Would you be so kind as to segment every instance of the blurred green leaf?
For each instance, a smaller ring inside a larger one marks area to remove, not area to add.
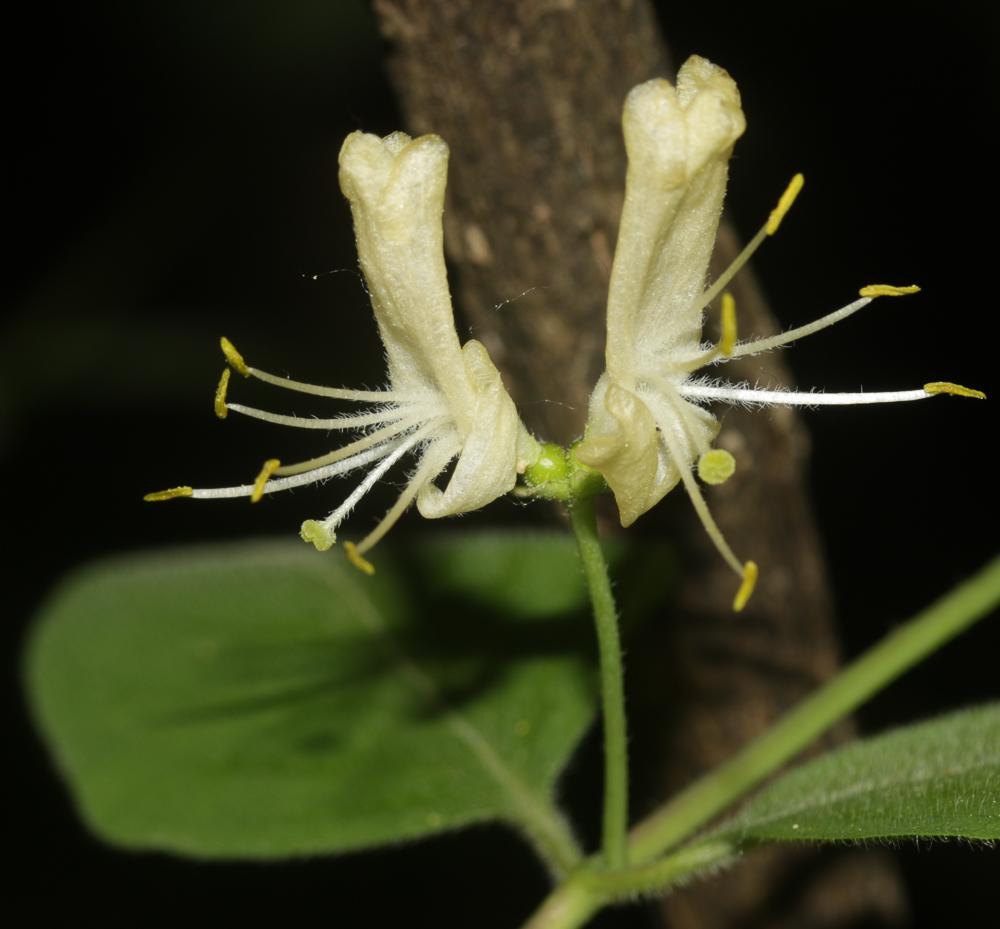
[[[710,838],[728,840],[738,845],[773,840],[860,840],[917,837],[961,837],[986,840],[1000,838],[1000,702],[899,729],[835,750],[786,774],[751,800],[737,815],[714,830]]]
[[[555,781],[593,715],[585,594],[572,542],[562,535],[461,533],[430,538],[400,549],[379,551],[377,576],[364,577],[335,555],[317,553],[298,543],[244,545],[185,550],[102,562],[68,581],[43,611],[28,653],[28,684],[35,715],[86,821],[98,835],[118,845],[210,857],[268,857],[340,851],[418,837],[475,821],[505,819],[526,831],[554,867],[571,865],[575,851],[571,836],[551,804]]]

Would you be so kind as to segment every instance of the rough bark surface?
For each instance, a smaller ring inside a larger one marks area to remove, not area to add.
[[[519,0],[490,4],[478,0],[374,0],[390,48],[390,70],[411,133],[437,132],[452,146],[446,236],[460,309],[501,368],[529,426],[548,439],[567,441],[583,429],[587,396],[602,367],[605,297],[623,191],[625,160],[620,127],[621,104],[629,88],[644,80],[671,72],[648,0]],[[760,561],[763,575],[750,608],[736,620],[729,609],[735,581],[677,491],[636,529],[678,538],[683,567],[680,597],[671,616],[640,634],[645,641],[629,650],[633,729],[644,742],[658,736],[656,759],[636,778],[649,795],[661,798],[725,758],[836,669],[838,655],[824,568],[800,472],[809,444],[793,412],[726,412],[718,444],[733,452],[740,466],[735,478],[710,493],[710,506],[737,552]],[[777,850],[752,857],[729,874],[671,896],[661,904],[666,924],[677,928],[893,925],[906,909],[891,863],[866,851],[846,850],[827,858]],[[734,285],[742,332],[769,333],[776,326],[750,274],[742,274]],[[789,383],[787,370],[768,356],[734,363],[727,376]],[[739,250],[733,233],[723,229],[715,263],[722,265]]]
[[[646,3],[525,0],[495,3],[472,0],[375,0],[384,33],[394,46],[389,69],[412,133],[439,133],[450,144],[449,202],[445,217],[447,248],[456,274],[458,300],[473,335],[483,341],[503,372],[529,426],[553,441],[570,441],[583,430],[588,394],[602,367],[604,304],[623,189],[624,154],[620,128],[621,104],[631,86],[665,72],[667,63]]]

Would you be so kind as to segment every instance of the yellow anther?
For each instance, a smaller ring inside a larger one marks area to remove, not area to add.
[[[144,496],[143,500],[147,502],[156,502],[185,497],[191,497],[193,494],[193,488],[189,486],[181,486],[160,491],[149,493]]]
[[[225,357],[229,365],[239,373],[246,377],[250,376],[250,369],[246,364],[242,356],[231,342],[224,336],[220,340],[220,346]]]
[[[251,503],[257,503],[262,499],[266,483],[271,477],[281,466],[280,460],[276,459],[269,459],[264,464],[255,481],[253,489],[250,497]]]
[[[722,294],[721,307],[721,334],[718,346],[720,354],[725,357],[731,357],[738,335],[735,300],[729,292]]]
[[[933,382],[923,385],[923,389],[928,395],[947,394],[964,397],[980,399],[986,399],[986,394],[979,390],[948,382]]]
[[[743,610],[753,593],[758,577],[758,565],[753,561],[747,561],[743,567],[743,576],[742,583],[733,600],[733,608],[734,612],[739,612]]]
[[[711,449],[700,456],[697,465],[698,476],[705,483],[715,485],[722,484],[730,478],[735,471],[736,465],[735,460],[731,453],[723,449]]]
[[[373,564],[366,559],[359,553],[355,544],[351,542],[345,542],[343,546],[345,555],[352,565],[363,573],[370,576],[375,574],[375,568]]]
[[[303,522],[300,528],[300,535],[303,540],[313,545],[317,551],[325,552],[331,548],[336,540],[335,535],[328,530],[322,522],[310,519]]]
[[[804,185],[804,176],[798,172],[791,180],[788,186],[780,198],[778,204],[771,212],[765,228],[768,236],[773,235],[778,229],[782,221],[794,202]]]
[[[226,419],[228,412],[226,401],[226,395],[231,373],[229,367],[223,369],[215,394],[214,403],[215,415],[221,419]]]
[[[875,284],[862,287],[859,291],[859,295],[863,297],[898,296],[913,294],[920,291],[920,287],[916,285],[898,286],[882,284]]]

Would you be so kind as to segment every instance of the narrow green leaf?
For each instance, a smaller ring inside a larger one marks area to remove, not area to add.
[[[44,611],[28,654],[28,685],[37,718],[85,819],[96,833],[115,844],[202,856],[265,857],[340,851],[411,838],[487,819],[511,820],[527,832],[555,869],[571,867],[577,852],[570,833],[550,803],[556,779],[593,715],[593,674],[579,644],[588,642],[584,589],[571,540],[561,535],[460,534],[380,553],[376,577],[362,576],[338,557],[291,543],[192,549],[100,563],[67,582]]]
[[[712,832],[710,840],[724,839],[739,844],[778,840],[859,840],[913,837],[959,837],[988,840],[1000,838],[1000,703],[953,713],[840,748],[789,772],[752,799],[737,815]]]

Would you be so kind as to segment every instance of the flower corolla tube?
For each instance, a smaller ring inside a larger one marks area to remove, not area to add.
[[[273,423],[307,429],[356,431],[360,437],[319,457],[291,464],[270,458],[252,484],[210,489],[179,487],[147,495],[147,499],[249,497],[253,502],[268,494],[367,469],[358,486],[326,518],[305,520],[300,535],[321,551],[332,547],[338,528],[362,497],[408,454],[417,461],[400,496],[376,527],[359,543],[344,546],[354,564],[369,574],[374,569],[363,555],[377,543],[414,500],[423,517],[434,518],[476,510],[511,490],[528,460],[536,454],[537,444],[525,429],[484,345],[472,339],[461,346],[456,333],[444,259],[442,222],[449,150],[443,140],[431,134],[415,139],[399,132],[383,139],[357,131],[348,136],[339,154],[340,186],[351,206],[360,263],[385,352],[389,385],[383,390],[354,390],[301,383],[250,367],[227,338],[221,342],[227,362],[215,396],[215,413],[222,419],[232,412]],[[361,411],[328,419],[306,418],[269,412],[227,401],[230,370],[284,389],[365,406]],[[443,488],[435,481],[454,462]]]
[[[615,496],[622,525],[627,527],[682,481],[711,540],[741,580],[733,605],[740,611],[752,592],[758,572],[756,562],[738,559],[712,518],[694,474],[709,485],[724,482],[736,469],[731,453],[711,446],[721,427],[708,404],[809,406],[910,401],[944,393],[981,397],[982,393],[941,381],[913,390],[845,394],[758,389],[746,384],[730,384],[698,373],[704,368],[783,346],[850,316],[876,298],[916,293],[917,286],[868,285],[849,304],[811,323],[771,337],[738,341],[734,300],[723,289],[761,243],[775,232],[804,183],[797,174],[762,228],[725,272],[706,288],[708,269],[720,218],[733,145],[746,128],[738,90],[727,72],[700,57],[691,57],[679,71],[676,86],[654,79],[631,90],[624,107],[623,128],[628,159],[625,198],[610,281],[607,311],[606,367],[591,396],[585,438],[574,450],[578,459],[601,473]],[[721,295],[721,337],[716,345],[702,342],[704,309]]]

